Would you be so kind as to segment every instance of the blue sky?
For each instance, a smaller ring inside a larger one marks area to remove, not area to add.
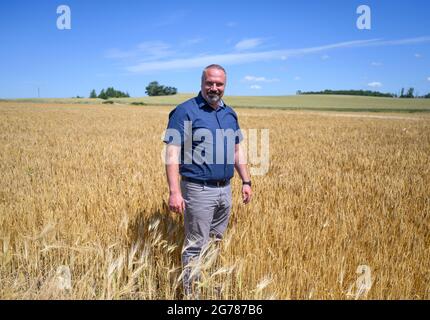
[[[399,92],[402,87],[415,87],[421,95],[430,91],[430,2],[425,0],[372,0],[244,1],[133,1],[94,0],[88,1],[1,1],[0,9],[0,98],[36,97],[38,87],[42,97],[57,97],[88,96],[91,89],[99,90],[111,86],[128,92],[133,96],[145,96],[145,86],[151,81],[156,80],[165,85],[178,87],[179,92],[199,92],[201,69],[209,63],[221,63],[228,71],[227,95],[282,95],[293,94],[298,90],[304,91],[330,89],[366,89],[387,92]],[[57,30],[57,7],[64,4],[71,8],[71,30]],[[364,4],[371,8],[371,30],[357,29],[357,7]]]

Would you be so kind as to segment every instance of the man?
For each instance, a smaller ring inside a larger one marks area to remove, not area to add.
[[[164,140],[167,144],[166,161],[166,171],[170,194],[169,199],[169,208],[176,213],[184,213],[185,238],[182,257],[182,262],[184,270],[183,282],[186,296],[192,294],[192,287],[196,277],[190,278],[190,269],[189,264],[199,258],[200,254],[211,238],[221,240],[229,222],[232,201],[230,180],[233,176],[235,167],[243,182],[242,188],[243,202],[246,204],[250,202],[252,194],[250,177],[240,149],[239,144],[242,139],[236,113],[222,101],[226,84],[226,71],[219,65],[210,65],[203,70],[201,82],[201,91],[197,96],[179,105],[170,113],[168,127]],[[182,176],[179,184],[179,175]]]

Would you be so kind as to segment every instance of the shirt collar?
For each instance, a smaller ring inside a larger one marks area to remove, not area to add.
[[[197,99],[197,103],[199,107],[199,108],[203,108],[206,104],[207,105],[210,107],[209,103],[205,100],[201,92],[202,91],[200,91],[196,99]],[[221,99],[219,103],[219,107],[222,107],[220,108],[225,109],[225,105],[222,99]]]

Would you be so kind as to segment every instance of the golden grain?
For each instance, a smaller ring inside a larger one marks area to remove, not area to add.
[[[266,176],[253,177],[255,197],[250,205],[242,206],[240,199],[240,182],[236,176],[233,185],[234,202],[230,224],[225,239],[217,252],[209,252],[207,261],[202,264],[202,298],[261,299],[430,299],[430,116],[415,115],[364,117],[367,115],[294,112],[275,110],[238,109],[241,128],[270,128],[270,171]],[[182,217],[169,212],[167,205],[168,191],[160,155],[163,146],[160,138],[167,122],[169,107],[46,105],[5,102],[0,104],[0,276],[0,299],[171,299],[182,298],[180,258],[183,239]],[[349,290],[361,275],[356,273],[359,265],[367,265],[371,271],[372,287],[364,297],[358,290],[348,297]],[[70,268],[71,288],[67,293],[52,288],[57,268]]]

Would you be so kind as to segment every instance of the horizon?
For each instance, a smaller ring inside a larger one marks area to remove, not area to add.
[[[129,93],[131,97],[145,97],[145,87],[153,80],[163,85],[176,87],[179,93],[198,92],[200,87],[200,73],[207,64],[218,63],[227,69],[227,83],[226,96],[293,96],[297,91],[350,90],[362,90],[398,94],[402,88],[414,88],[419,96],[430,92],[430,22],[426,15],[430,8],[430,4],[417,0],[393,3],[389,1],[316,1],[272,1],[246,3],[246,12],[241,1],[230,3],[224,0],[217,2],[217,8],[225,8],[215,24],[203,21],[207,13],[197,0],[180,3],[168,0],[158,3],[134,1],[105,3],[101,1],[81,2],[75,0],[62,3],[70,8],[70,29],[60,30],[64,11],[57,12],[60,2],[49,0],[42,3],[23,1],[1,4],[2,12],[8,12],[0,21],[0,38],[4,47],[0,52],[0,99],[29,98],[66,98],[79,96],[88,97],[92,89],[98,91],[111,87]],[[357,10],[363,3],[371,9],[368,29],[359,29],[357,23],[362,15]]]
[[[84,96],[54,97],[34,97],[12,98],[4,98],[0,97],[0,101],[14,101],[25,100],[37,102],[47,100],[66,100],[92,100],[109,101],[107,100],[117,101],[143,99],[153,99],[157,100],[166,98],[175,100],[175,97],[183,98],[191,98],[197,96],[199,92],[199,89],[195,92],[179,92],[173,95],[164,95],[152,96],[144,95],[140,96],[120,97],[116,98],[112,97],[106,99],[98,98],[90,98],[89,95]],[[392,99],[408,101],[409,100],[420,100],[427,101],[427,99],[421,95],[412,98],[408,97],[401,97],[397,95],[391,97],[387,96],[358,95],[348,94],[326,94],[322,93],[302,94],[293,93],[291,94],[256,95],[244,95],[224,94],[223,99],[236,98],[298,98],[296,97],[310,98],[314,96],[327,97],[346,97],[370,99]],[[395,94],[395,93],[371,91],[375,93],[390,94]],[[339,89],[339,91],[356,91],[354,90],[345,90]]]

